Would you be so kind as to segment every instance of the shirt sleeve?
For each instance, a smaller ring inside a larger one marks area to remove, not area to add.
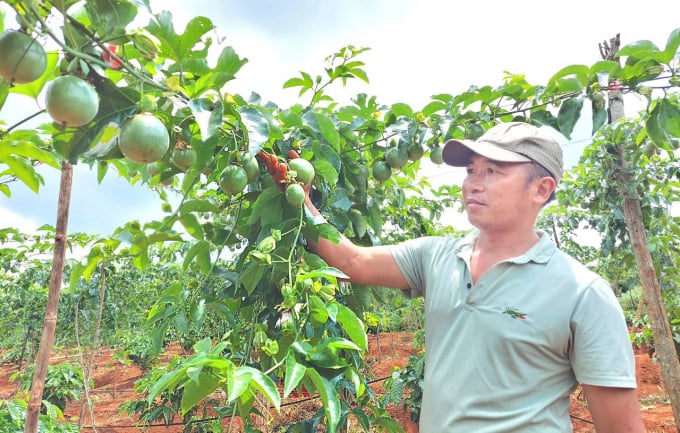
[[[599,386],[627,388],[636,388],[635,361],[629,334],[623,311],[609,284],[601,278],[597,278],[589,286],[585,288],[572,315],[571,322],[573,341],[570,355],[572,359],[572,365],[576,378],[580,383]]]
[[[406,295],[411,297],[424,296],[427,283],[427,269],[429,261],[428,258],[435,247],[435,237],[421,237],[390,246],[390,250],[399,268],[409,285],[411,290],[403,291]]]

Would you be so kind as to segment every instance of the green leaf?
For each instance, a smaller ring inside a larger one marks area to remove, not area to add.
[[[396,103],[391,106],[391,110],[394,115],[398,117],[401,116],[412,117],[413,115],[413,111],[411,107],[407,104],[403,103]]]
[[[310,295],[308,299],[309,314],[312,319],[319,324],[324,324],[328,320],[329,316],[324,303],[319,297],[314,295]]]
[[[280,409],[281,399],[275,382],[268,376],[261,371],[258,370],[251,367],[243,366],[238,368],[235,374],[242,370],[250,370],[252,386],[268,399],[273,405],[276,410]]]
[[[181,204],[178,210],[180,215],[186,214],[194,212],[219,213],[220,211],[219,207],[207,200],[199,199],[192,199],[186,201]]]
[[[223,106],[221,102],[214,103],[207,99],[201,98],[199,99],[191,99],[188,105],[198,125],[201,132],[201,139],[204,141],[215,135],[222,122],[222,118],[224,113]]]
[[[215,27],[207,17],[196,17],[189,21],[183,34],[179,35],[175,32],[172,15],[169,11],[163,11],[155,16],[155,20],[152,20],[146,29],[159,39],[160,43],[160,52],[161,56],[175,61],[181,63],[186,59],[190,58],[193,49],[201,40],[203,36]]]
[[[338,395],[331,382],[322,376],[315,370],[311,368],[307,368],[306,375],[312,382],[321,399],[327,419],[329,433],[334,433],[337,431],[339,422],[341,418],[341,407]]]
[[[304,280],[311,278],[327,278],[333,280],[337,278],[345,279],[349,279],[349,277],[338,269],[331,267],[326,267],[324,268],[316,269],[304,274],[299,275],[297,279]]]
[[[195,214],[190,213],[186,213],[179,216],[179,220],[183,226],[191,236],[198,240],[202,240],[204,237],[204,233],[201,225],[197,218]]]
[[[252,106],[239,107],[238,110],[241,116],[241,121],[248,131],[249,145],[249,151],[251,155],[255,155],[271,139],[281,138],[282,134],[277,122],[273,116],[262,107]]]
[[[315,132],[319,134],[332,146],[337,150],[340,143],[340,136],[333,122],[328,117],[321,113],[310,110],[302,116],[303,123],[311,128]]]
[[[210,243],[205,240],[199,240],[191,246],[185,255],[182,267],[185,272],[188,269],[192,261],[197,258],[206,255],[209,260],[210,247]],[[201,265],[201,261],[198,261],[199,266],[203,272],[207,274],[209,268],[205,270],[203,268]]]
[[[255,201],[250,218],[250,224],[256,224],[259,218],[261,221],[262,226],[267,226],[278,223],[282,219],[283,211],[283,205],[284,195],[275,187],[271,187],[262,191]]]
[[[597,110],[593,108],[592,117],[592,130],[591,135],[595,135],[598,130],[607,122],[608,118],[608,111],[604,108]]]
[[[0,158],[0,163],[6,163],[9,167],[9,172],[16,177],[35,193],[39,193],[39,188],[44,182],[41,176],[37,173],[32,165],[26,160],[9,154],[6,158]]]
[[[92,23],[96,29],[98,34],[110,37],[123,33],[126,26],[131,23],[136,16],[138,11],[134,3],[111,2],[107,0],[94,0],[86,3],[85,8]]]
[[[650,114],[646,122],[646,128],[649,136],[656,146],[670,152],[674,149],[670,140],[674,137],[680,137],[680,108],[667,99],[661,99],[656,105]]]
[[[251,295],[254,291],[263,276],[267,266],[255,260],[253,260],[245,267],[243,271],[239,276],[239,282],[245,287],[248,294]]]
[[[206,304],[205,299],[201,299],[197,302],[195,302],[190,305],[190,318],[195,330],[200,331],[201,326],[202,327],[206,317]]]
[[[584,65],[571,65],[563,68],[553,75],[548,82],[548,86],[550,86],[561,78],[566,77],[574,76],[579,81],[582,86],[586,86],[588,84],[589,68]]]
[[[214,374],[205,371],[201,371],[197,378],[186,383],[183,388],[181,403],[181,411],[182,415],[186,415],[188,412],[217,389],[220,383],[218,378]]]
[[[669,36],[667,41],[666,46],[663,52],[663,57],[659,61],[663,63],[668,64],[674,59],[678,52],[678,48],[680,47],[680,28],[676,28],[678,29],[673,30]]]
[[[249,60],[239,57],[232,47],[227,46],[222,51],[218,59],[215,69],[207,74],[200,77],[196,82],[194,88],[194,96],[198,96],[209,90],[220,92],[226,83],[236,78],[236,74]]]
[[[286,369],[283,393],[284,398],[288,396],[298,385],[304,376],[306,370],[305,366],[297,362],[295,355],[293,350],[289,350],[286,356]]]
[[[266,375],[262,372],[254,368],[246,366],[241,366],[236,369],[233,374],[228,377],[228,400],[233,401],[242,395],[252,387],[266,397],[274,406],[277,410],[280,408],[280,396],[275,383]]]
[[[336,185],[339,179],[339,175],[337,171],[330,162],[324,159],[316,159],[311,161],[313,166],[314,166],[316,175],[321,177],[327,181],[331,185]]]
[[[427,117],[439,111],[447,109],[446,108],[446,103],[436,100],[427,104],[421,111],[424,116]]]
[[[571,139],[571,135],[574,127],[579,118],[583,104],[583,98],[571,98],[564,101],[560,107],[557,120],[560,132],[568,139]]]
[[[341,233],[333,225],[329,224],[323,224],[315,227],[318,229],[319,235],[322,238],[330,241],[337,244],[341,241]]]
[[[337,321],[343,328],[351,340],[362,350],[367,350],[368,346],[368,341],[363,323],[351,309],[343,305],[339,305],[339,309],[337,317]]]
[[[547,110],[540,110],[532,111],[530,119],[533,124],[550,126],[558,130],[559,130],[557,119],[552,113]]]

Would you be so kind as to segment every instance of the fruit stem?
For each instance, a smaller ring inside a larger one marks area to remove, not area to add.
[[[304,205],[300,206],[299,219],[298,226],[296,230],[294,240],[291,247],[288,258],[288,266],[289,280],[292,285],[294,283],[293,279],[292,270],[293,266],[292,265],[293,255],[297,247],[297,244],[300,237],[304,221],[305,214],[304,209]]]
[[[43,109],[23,119],[11,126],[5,131],[0,134],[0,136],[4,136],[5,135],[14,129],[42,114],[47,110]]]

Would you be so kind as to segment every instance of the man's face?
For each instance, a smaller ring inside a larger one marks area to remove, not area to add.
[[[527,182],[528,177],[529,163],[510,163],[493,161],[473,153],[470,163],[466,167],[467,175],[462,184],[462,193],[469,220],[471,224],[481,230],[508,230],[518,227],[532,226],[535,218],[535,212],[532,207],[531,189]]]

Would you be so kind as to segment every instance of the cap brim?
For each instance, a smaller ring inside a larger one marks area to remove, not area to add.
[[[531,159],[520,154],[513,152],[489,142],[482,141],[462,140],[449,140],[444,146],[442,153],[443,161],[449,165],[462,167],[468,165],[473,154],[477,154],[494,161],[511,162],[529,162]]]

